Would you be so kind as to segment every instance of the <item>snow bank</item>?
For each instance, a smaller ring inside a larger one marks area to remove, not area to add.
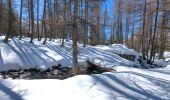
[[[101,66],[110,67],[108,68],[113,67],[118,65],[131,66],[135,65],[135,62],[127,60],[119,56],[118,55],[111,52],[106,51],[99,48],[95,46],[89,46],[80,51],[79,58],[79,62],[90,61],[96,63],[100,63]],[[106,48],[108,47],[106,46],[105,46]]]
[[[94,47],[101,50],[107,51],[118,54],[125,54],[130,55],[141,56],[139,55],[141,54],[136,51],[132,49],[127,48],[125,45],[121,44],[113,44],[108,46],[100,45]]]
[[[168,51],[164,52],[164,57],[166,62],[170,62],[170,52],[166,52]]]
[[[158,67],[166,67],[167,66],[167,62],[166,62],[162,59],[155,59],[153,63],[153,65],[157,66]]]
[[[168,51],[164,52],[164,58],[170,58],[170,52],[166,52]]]
[[[72,41],[70,40],[66,40],[65,42],[65,46],[61,48],[61,43],[60,39],[56,39],[53,41],[47,41],[47,44],[45,45],[42,44],[43,41],[37,41],[35,38],[33,44],[29,43],[30,38],[26,38],[24,37],[21,41],[17,38],[10,39],[8,44],[4,43],[3,40],[4,36],[0,36],[0,71],[24,69],[34,68],[43,69],[51,68],[53,66],[61,65],[61,67],[68,67],[72,66]],[[81,65],[85,65],[87,60],[93,60],[96,61],[97,59],[102,66],[113,67],[118,65],[131,66],[138,65],[139,62],[137,60],[133,61],[130,61],[123,58],[114,53],[132,54],[136,56],[137,56],[141,55],[135,51],[131,49],[129,49],[125,46],[120,44],[115,44],[108,46],[101,45],[95,46],[88,46],[84,49],[82,44],[78,44],[78,56],[79,64]]]
[[[164,67],[166,68],[147,70],[143,69],[139,69],[121,66],[118,66],[116,70],[117,70],[117,73],[105,73],[98,75],[81,75],[73,77],[68,79],[62,80],[7,80],[0,80],[0,96],[2,100],[57,100],[111,100],[168,100],[170,96],[170,76],[169,72],[170,68]]]
[[[111,56],[114,52],[114,54],[119,54],[120,55],[124,54],[129,55],[134,55],[135,56],[135,60],[133,61],[129,61],[128,59],[128,63],[125,63],[125,65],[132,66],[138,66],[139,68],[140,65],[138,61],[138,60],[141,55],[141,54],[136,51],[132,49],[127,48],[125,45],[121,44],[114,44],[107,46],[101,45],[95,46],[96,49],[106,51],[104,52],[109,52]],[[120,62],[123,60],[119,59]]]
[[[70,63],[71,57],[66,55],[70,52],[65,51],[69,48],[61,48],[59,44],[51,42],[48,41],[46,45],[42,45],[42,43],[38,41],[34,40],[34,42],[33,44],[29,43],[29,39],[27,38],[22,39],[24,40],[20,40],[16,38],[11,39],[8,44],[7,44],[3,42],[2,41],[3,38],[1,36],[0,45],[0,71],[12,70],[23,69],[34,68],[45,69],[50,68],[55,65],[56,66],[59,64],[64,67],[69,66],[70,66],[71,62]]]

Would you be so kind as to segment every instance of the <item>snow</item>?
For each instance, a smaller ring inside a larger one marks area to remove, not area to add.
[[[63,80],[54,80],[50,79],[42,80],[14,80],[10,79],[4,80],[0,80],[0,94],[1,100],[57,100],[55,99],[64,100],[118,100],[133,100],[131,99],[138,100],[162,100],[169,99],[170,97],[170,74],[169,76],[170,67],[159,68],[150,70],[133,68],[129,67],[121,66],[117,66],[116,68],[117,72],[115,73],[107,72],[107,73],[92,75],[80,75],[70,78]]]
[[[166,62],[162,59],[155,59],[153,63],[155,65],[159,67],[166,67],[167,66],[167,62]]]
[[[170,58],[170,52],[166,52],[168,51],[164,52],[164,57],[166,58]]]
[[[29,43],[30,39],[25,37],[21,40],[15,37],[9,40],[9,43],[7,44],[3,42],[4,36],[0,36],[0,71],[14,70],[23,69],[35,68],[42,69],[44,70],[52,67],[53,66],[61,65],[61,67],[71,67],[72,65],[72,41],[70,40],[66,40],[65,42],[65,46],[61,48],[61,43],[60,39],[56,39],[53,41],[47,41],[46,45],[42,44],[43,40],[42,38],[42,41],[37,41],[37,39],[34,39],[34,43],[33,44]],[[78,44],[78,56],[79,64],[81,65],[85,65],[87,60],[96,60],[100,61],[101,65],[104,66],[109,67],[113,67],[118,65],[131,66],[138,64],[138,61],[130,61],[123,58],[112,52],[118,51],[122,52],[139,56],[140,54],[135,51],[131,49],[129,49],[125,46],[120,44],[116,44],[109,46],[104,46],[100,45],[96,46],[89,46],[89,45],[85,48],[84,49],[82,44]],[[108,51],[110,50],[111,52]]]
[[[16,38],[10,39],[10,42],[7,44],[2,42],[3,37],[1,37],[0,44],[0,71],[13,70],[23,69],[34,68],[45,69],[50,68],[55,65],[62,64],[63,67],[70,66],[71,64],[71,58],[69,52],[65,51],[68,49],[67,47],[63,48],[56,42],[53,43],[52,41],[50,42],[48,41],[47,45],[43,45],[42,42],[41,42],[34,40],[34,44],[29,43],[29,39],[27,38],[22,39],[24,40],[20,40]]]
[[[100,45],[96,46],[95,48],[96,48],[106,51],[111,51],[117,54],[122,54],[135,55],[141,55],[139,53],[132,49],[127,48],[125,45],[121,44],[113,44],[108,46]]]
[[[165,53],[164,51],[164,57],[166,62],[170,62],[170,52],[166,51]]]
[[[99,45],[94,48],[96,48],[100,50],[104,50],[105,52],[109,52],[117,54],[121,54],[119,55],[123,54],[130,55],[134,55],[135,57],[135,61],[134,59],[135,65],[138,65],[139,67],[139,63],[138,60],[141,55],[141,54],[136,51],[132,49],[130,49],[124,45],[122,44],[113,44],[108,46],[100,45]]]
[[[78,56],[79,64],[84,64],[88,60],[101,65],[105,67],[114,68],[117,72],[109,72],[101,74],[85,75],[78,75],[64,80],[50,79],[33,80],[15,79],[0,79],[0,100],[58,100],[103,100],[142,100],[166,100],[170,98],[170,64],[161,68],[147,69],[141,69],[130,67],[137,63],[134,61],[130,61],[123,58],[113,53],[134,55],[138,57],[141,55],[132,49],[127,48],[125,45],[119,44],[115,44],[107,46],[100,45],[96,46],[91,46],[87,45],[84,49],[82,44],[78,44]],[[50,68],[54,65],[61,64],[61,67],[72,67],[72,41],[69,40],[65,41],[65,46],[61,48],[61,42],[58,38],[54,41],[47,41],[47,45],[43,45],[42,42],[35,40],[33,44],[29,43],[29,38],[24,38],[20,40],[16,38],[10,39],[8,44],[6,44],[2,41],[4,37],[0,35],[0,71],[3,71],[15,69],[20,69],[36,68],[45,69]],[[155,63],[162,65],[166,63],[162,60],[156,60]],[[165,51],[164,58],[170,58],[170,53]]]

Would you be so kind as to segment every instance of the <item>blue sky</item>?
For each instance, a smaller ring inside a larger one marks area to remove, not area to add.
[[[111,15],[113,13],[112,8],[113,10],[114,1],[116,0],[106,0],[107,10],[109,15]],[[14,3],[15,1],[13,8],[14,6],[14,8],[18,13],[19,15],[20,9],[20,0],[14,0]],[[104,11],[106,8],[104,2],[102,8]],[[43,3],[41,3],[42,2],[44,1],[42,0],[40,0],[40,5],[41,6],[43,6]],[[43,11],[39,12],[42,13],[42,12]],[[42,8],[43,8],[44,7],[42,7]]]
[[[110,18],[111,16],[112,18],[113,12],[113,8],[115,1],[116,0],[105,0],[107,1],[104,3],[103,3],[101,8],[103,12],[106,8],[107,5],[107,12]],[[14,3],[15,1],[13,8],[14,6],[15,11],[18,12],[18,16],[20,12],[20,0],[14,0]],[[43,1],[45,0],[40,0],[40,17],[42,15],[43,11]],[[110,27],[106,27],[105,30],[106,34],[108,35],[105,36],[109,37],[111,35],[108,34],[107,33],[110,33],[111,29],[110,31]],[[23,9],[23,17],[25,19],[27,19],[27,15],[28,13],[26,11],[26,9]],[[36,7],[34,8],[35,10],[36,13]],[[106,5],[105,7],[105,3],[106,3]],[[26,13],[24,14],[25,11]],[[36,17],[36,14],[35,15]]]

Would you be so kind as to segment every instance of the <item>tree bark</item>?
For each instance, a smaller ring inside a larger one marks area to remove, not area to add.
[[[33,4],[33,0],[30,0],[30,7],[31,21],[31,38],[30,43],[33,43],[34,33],[34,11]]]
[[[38,40],[39,41],[40,41],[40,37],[39,26],[39,0],[37,0],[37,34],[38,38],[37,36]]]
[[[43,10],[44,8],[43,15],[43,26],[45,38],[43,42],[43,44],[46,44],[47,38],[46,25],[46,0],[44,0],[44,6]]]
[[[88,42],[88,1],[85,1],[85,15],[84,13],[85,17],[84,28],[84,45],[83,45],[85,48]]]
[[[145,0],[144,4],[144,8],[143,19],[143,26],[142,35],[141,48],[143,49],[141,49],[143,57],[145,56],[145,50],[144,41],[145,27],[145,23],[146,9],[146,0]]]
[[[12,33],[11,34],[12,30],[12,23],[13,25],[12,20],[12,1],[10,0],[8,0],[8,10],[9,8],[8,13],[8,30],[6,36],[4,40],[5,43],[8,43],[8,40],[10,36]]]
[[[154,58],[155,54],[155,40],[157,27],[157,20],[158,16],[159,4],[159,0],[157,0],[156,14],[155,19],[154,28],[153,32],[154,30],[153,35],[152,44],[151,48],[150,57],[148,63],[152,64],[154,60],[155,56]]]
[[[73,73],[75,74],[79,74],[78,60],[77,57],[78,52],[77,48],[77,44],[78,36],[77,37],[78,33],[78,0],[74,0],[74,9],[73,24],[73,31],[72,35],[73,39],[73,46],[72,44],[73,52]]]
[[[19,38],[21,41],[22,37],[22,10],[23,6],[22,8],[23,4],[23,0],[21,0],[20,3],[21,3],[20,8],[20,36]]]
[[[0,13],[1,11],[0,16],[0,36],[2,33],[1,34],[2,30],[2,18],[3,11],[2,7],[3,9],[2,5],[3,7],[2,0],[0,0]]]
[[[62,45],[60,46],[64,46],[64,41],[66,34],[66,29],[65,28],[66,24],[65,26],[66,22],[66,10],[67,12],[66,5],[66,0],[64,2],[64,6],[63,10],[64,12],[63,17],[64,21],[63,19],[64,23],[63,21],[64,25],[62,31],[63,31],[62,34]]]

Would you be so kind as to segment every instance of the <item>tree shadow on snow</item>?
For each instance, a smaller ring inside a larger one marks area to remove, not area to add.
[[[63,57],[67,59],[71,59],[72,58],[70,53],[68,53],[68,51],[61,50],[65,48],[64,47],[60,47],[62,46],[58,47],[52,44],[46,44],[47,47],[53,51],[57,52],[59,54]]]
[[[170,75],[170,70],[166,69],[160,70],[155,69],[157,70],[153,69],[149,69],[149,71],[157,72],[160,73]],[[165,67],[164,66],[164,68],[165,68]]]
[[[112,63],[117,63],[122,65],[129,66],[128,63],[129,61],[123,58],[116,54],[109,52],[105,52],[107,51],[100,50],[93,48],[89,47],[89,49],[88,47],[86,51],[88,51],[83,55],[81,56],[85,56],[87,58],[91,57],[95,57],[100,59],[104,61],[106,61]]]
[[[3,60],[1,50],[0,51],[0,64],[3,64]]]
[[[165,93],[170,93],[170,81],[164,79],[158,78],[151,76],[139,73],[135,72],[127,71],[123,71],[125,72],[118,72],[121,73],[129,73],[134,75],[139,76],[146,79],[155,85],[161,87],[159,88],[163,88],[161,89],[167,92]],[[159,91],[154,91],[157,92]],[[151,73],[152,73],[152,72],[151,71]]]
[[[115,99],[121,97],[130,99],[135,100],[145,100],[149,99],[158,100],[163,100],[160,96],[161,93],[158,91],[153,90],[151,91],[145,89],[138,85],[134,83],[130,80],[126,81],[127,79],[126,80],[118,79],[121,77],[116,77],[115,75],[109,74],[103,74],[100,76],[92,75],[92,76],[95,80],[97,84],[101,84],[107,90],[103,89],[97,89],[107,94],[110,94],[110,97],[108,98],[113,98]],[[156,85],[161,86],[161,88],[166,90],[166,93],[162,94],[164,95],[168,92],[170,92],[170,82],[168,82],[164,80],[156,79],[156,78],[141,74],[135,73],[131,73],[142,77],[143,77],[149,80]],[[157,94],[156,94],[152,91],[154,91],[156,92]],[[107,81],[106,78],[109,80],[111,81]],[[126,83],[129,81],[130,81],[130,83]],[[130,73],[132,72],[128,72],[126,73]],[[120,95],[115,95],[118,94]],[[140,81],[142,81],[141,79]],[[108,91],[109,89],[109,93]],[[117,94],[114,94],[115,93]]]
[[[36,64],[37,62],[41,62],[40,61],[45,63],[48,62],[46,58],[51,59],[51,61],[55,61],[56,60],[46,54],[46,51],[44,51],[40,49],[34,44],[27,43],[27,42],[22,40],[22,42],[19,42],[19,40],[13,39],[13,41],[15,45],[8,44],[8,46],[12,51],[16,53],[16,54],[24,64],[28,65],[32,64]]]
[[[7,98],[3,98],[7,96],[11,99],[9,100],[25,100],[21,97],[22,96],[13,91],[8,87],[4,85],[4,84],[0,82],[0,92],[1,90],[4,94],[5,92],[5,96],[0,95],[3,97],[0,97],[0,99],[4,99],[3,100]]]

